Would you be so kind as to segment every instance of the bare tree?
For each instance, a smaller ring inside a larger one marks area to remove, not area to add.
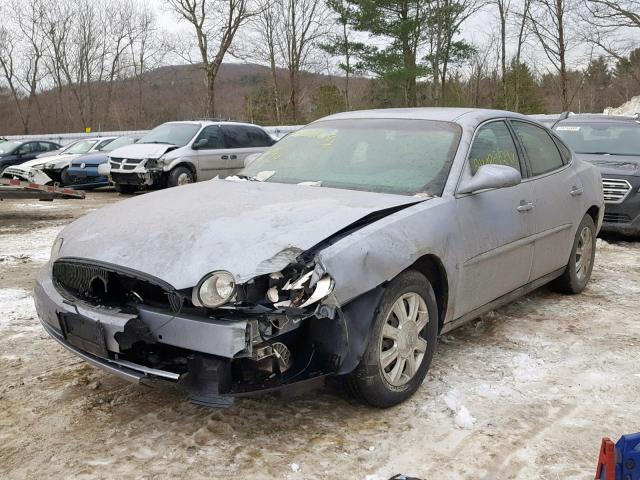
[[[252,44],[252,52],[251,57],[259,61],[268,63],[270,71],[273,101],[276,117],[276,121],[279,125],[282,120],[282,102],[280,96],[280,90],[278,78],[278,69],[283,62],[279,52],[277,41],[278,36],[282,31],[281,19],[278,14],[278,7],[274,0],[260,0],[258,3],[258,13],[253,20],[251,25],[256,35]]]
[[[165,0],[171,8],[181,19],[186,21],[193,27],[201,64],[204,71],[206,90],[205,116],[215,116],[215,83],[219,70],[224,58],[231,46],[238,29],[255,13],[248,0]]]
[[[569,18],[571,13],[576,11],[578,5],[576,0],[532,0],[530,22],[534,33],[541,45],[545,55],[557,73],[559,80],[559,91],[561,99],[562,110],[565,111],[569,109],[573,96],[569,90],[568,51],[572,48],[575,37],[574,32],[569,26],[572,19]]]
[[[632,40],[637,38],[637,34],[640,30],[640,0],[584,0],[585,9],[583,19],[590,27],[584,39],[599,47],[609,56],[619,61],[625,61],[628,53],[638,45]],[[632,70],[630,72],[636,82],[640,85],[640,74]]]
[[[288,71],[289,87],[289,99],[288,104],[290,118],[294,123],[298,123],[299,115],[300,75],[303,70],[309,68],[313,61],[313,54],[317,52],[319,41],[326,34],[328,13],[322,0],[274,0],[279,20],[278,24],[279,30],[275,36],[278,49]]]

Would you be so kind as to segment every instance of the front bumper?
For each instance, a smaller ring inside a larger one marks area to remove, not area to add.
[[[7,167],[3,172],[2,176],[5,178],[15,178],[21,180],[39,184],[43,185],[52,182],[52,179],[41,170],[32,168],[26,170],[18,167]]]
[[[98,173],[98,166],[92,166],[94,165],[83,168],[74,166],[69,167],[67,171],[72,180],[72,184],[69,186],[87,185],[96,186],[109,185],[109,178],[102,176]]]
[[[621,203],[605,203],[604,218],[601,231],[606,232],[632,236],[640,235],[640,178],[625,178],[632,186],[630,191]]]
[[[45,265],[38,274],[34,291],[36,309],[41,322],[47,332],[67,349],[91,363],[129,381],[139,381],[147,376],[174,381],[180,380],[181,375],[175,372],[163,371],[128,361],[122,358],[119,345],[115,338],[116,333],[123,332],[128,321],[137,316],[106,310],[93,308],[80,304],[72,304],[63,298],[56,290],[50,276],[50,265]],[[160,344],[176,347],[205,355],[230,359],[247,348],[247,320],[221,321],[183,316],[147,308],[139,308],[137,317],[148,325],[156,340]],[[78,314],[100,323],[105,333],[105,341],[109,357],[100,357],[87,352],[71,344],[66,340],[59,321],[60,314]]]

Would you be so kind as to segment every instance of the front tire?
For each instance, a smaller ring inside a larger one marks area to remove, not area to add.
[[[363,402],[376,407],[385,408],[399,404],[414,394],[422,383],[429,367],[436,348],[438,325],[438,310],[434,292],[428,280],[420,273],[414,270],[409,270],[400,274],[388,285],[375,312],[368,346],[358,366],[346,379],[347,387],[354,396]]]
[[[596,230],[594,222],[590,215],[586,214],[582,220],[577,230],[574,240],[569,261],[562,275],[552,283],[553,289],[562,293],[575,294],[582,292],[589,281],[591,276],[594,263],[596,246]]]
[[[61,171],[60,176],[60,180],[61,185],[65,186],[70,185],[74,182],[72,178],[69,174],[67,168],[65,168]]]
[[[180,186],[192,183],[194,183],[195,179],[193,172],[188,168],[183,166],[179,166],[172,169],[169,173],[167,180],[167,186],[170,187]]]

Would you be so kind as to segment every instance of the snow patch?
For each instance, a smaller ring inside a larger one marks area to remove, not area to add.
[[[617,108],[609,107],[604,110],[604,115],[615,115],[632,116],[637,113],[640,113],[640,96],[635,96]]]
[[[38,263],[45,263],[49,260],[51,248],[54,242],[56,237],[63,227],[59,226],[38,230],[37,234],[26,236],[22,233],[4,234],[0,236],[1,253],[0,256],[0,264],[9,264],[24,263],[30,261]]]
[[[454,417],[454,423],[458,428],[468,430],[472,428],[476,421],[475,417],[473,417],[467,408],[462,404],[456,391],[451,391],[442,396],[443,401]]]

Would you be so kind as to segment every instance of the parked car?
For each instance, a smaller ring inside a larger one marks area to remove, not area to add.
[[[635,118],[597,115],[572,115],[556,123],[554,127],[555,132],[575,151],[577,157],[596,166],[601,171],[605,205],[603,231],[635,236],[640,235],[640,123]]]
[[[60,149],[59,145],[55,143],[47,141],[6,141],[1,143],[0,148],[0,175],[7,167],[21,164],[27,161],[34,159],[39,153]]]
[[[73,181],[69,175],[68,170],[72,160],[80,156],[92,153],[106,152],[110,144],[118,137],[100,137],[92,139],[93,143],[87,151],[88,144],[79,144],[75,147],[66,151],[64,155],[58,155],[47,160],[42,169],[45,174],[55,182],[65,185],[70,185]]]
[[[79,140],[63,148],[57,155],[49,156],[39,157],[16,166],[9,167],[5,169],[2,176],[6,178],[16,178],[41,184],[46,184],[54,181],[44,170],[46,166],[50,167],[47,171],[53,172],[56,165],[67,165],[74,157],[94,151],[110,142],[114,138],[91,138],[89,139]],[[64,180],[61,174],[59,179],[54,173],[55,181]]]
[[[109,185],[109,178],[101,174],[98,170],[100,165],[108,163],[108,153],[118,148],[136,143],[140,137],[128,136],[121,136],[108,143],[98,151],[76,157],[70,163],[67,173],[69,181],[68,185],[80,185],[84,188],[94,188]]]
[[[344,376],[349,389],[362,401],[384,408],[408,399],[422,383],[434,353],[439,335],[549,282],[560,292],[580,293],[589,280],[594,262],[596,234],[602,221],[603,199],[599,173],[593,166],[574,157],[560,139],[543,126],[518,114],[491,110],[422,108],[347,112],[323,118],[287,136],[235,176],[139,196],[86,215],[66,227],[55,241],[50,262],[39,273],[35,290],[36,307],[43,326],[53,338],[90,363],[134,381],[152,377],[178,382],[197,403],[227,406],[235,395],[323,380],[327,376]]]
[[[249,124],[226,122],[197,121],[195,122],[171,122],[160,125],[141,138],[136,144],[118,149],[109,153],[110,177],[117,190],[122,193],[130,193],[144,186],[162,187],[167,186],[171,187],[233,174],[243,168],[245,157],[253,153],[261,152],[276,142],[263,128]]]

